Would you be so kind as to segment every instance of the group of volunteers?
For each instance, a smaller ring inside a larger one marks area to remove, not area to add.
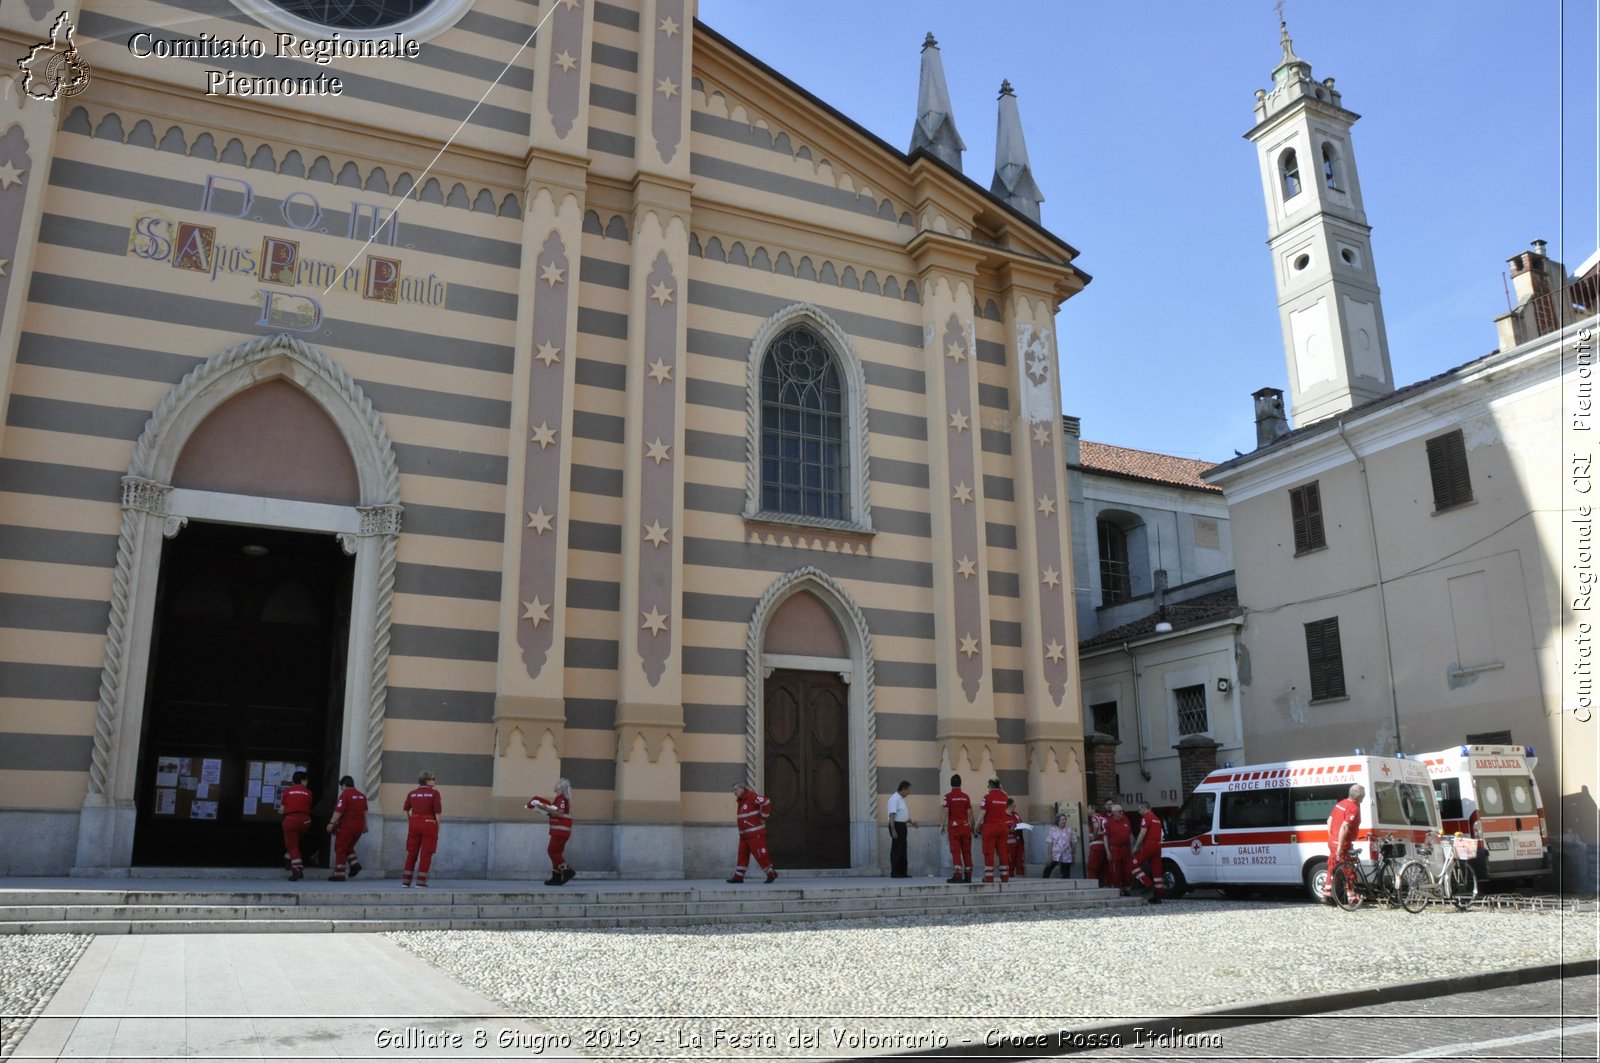
[[[1148,802],[1140,802],[1138,819],[1131,819],[1120,804],[1108,800],[1090,814],[1086,873],[1104,887],[1118,888],[1122,896],[1130,896],[1133,886],[1140,888],[1150,904],[1160,904],[1165,892],[1165,877],[1161,859],[1163,824]]]
[[[987,791],[976,803],[963,789],[960,774],[950,776],[950,790],[944,795],[941,833],[947,835],[953,870],[949,883],[973,883],[974,835],[981,844],[985,883],[1006,882],[1025,873],[1025,828],[1015,802],[992,777]],[[1160,903],[1165,889],[1160,856],[1163,825],[1147,802],[1141,802],[1139,819],[1131,821],[1119,805],[1109,801],[1090,815],[1086,873],[1128,897],[1134,884],[1143,889],[1151,904]],[[401,887],[428,887],[429,868],[438,843],[442,801],[433,772],[423,771],[402,805],[409,825]],[[778,878],[768,846],[766,825],[774,810],[771,800],[741,783],[732,784],[739,849],[730,883],[742,883],[752,859],[770,884]],[[367,829],[367,798],[346,774],[327,831],[332,836],[335,859],[331,881],[352,879],[362,870],[354,846]],[[546,886],[562,886],[576,877],[564,854],[573,830],[571,782],[563,777],[556,782],[553,797],[531,797],[525,807],[548,818],[551,874]],[[311,822],[312,795],[304,771],[296,771],[277,797],[291,882],[304,878],[301,841]],[[908,878],[906,826],[912,826],[905,799],[912,785],[902,780],[888,804],[891,839],[891,878]],[[1059,866],[1063,878],[1070,876],[1077,837],[1063,814],[1049,833],[1044,878]]]

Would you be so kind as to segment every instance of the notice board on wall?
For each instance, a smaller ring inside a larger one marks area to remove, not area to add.
[[[154,815],[179,819],[216,821],[224,776],[223,759],[218,757],[168,755],[158,755],[156,767]]]
[[[276,807],[279,791],[291,783],[294,772],[308,770],[306,764],[283,760],[248,760],[245,765],[245,784],[242,799],[241,815],[244,822],[276,822],[282,817]]]

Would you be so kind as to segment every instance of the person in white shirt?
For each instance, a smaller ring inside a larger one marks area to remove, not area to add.
[[[888,823],[891,836],[891,878],[909,878],[907,851],[908,826],[917,827],[917,822],[909,820],[909,812],[905,797],[911,789],[910,781],[901,781],[895,793],[890,796],[888,803]]]
[[[1048,850],[1049,860],[1041,877],[1048,878],[1052,870],[1060,866],[1062,879],[1071,877],[1071,870],[1077,843],[1076,831],[1069,825],[1067,814],[1059,814],[1056,825],[1048,833]]]

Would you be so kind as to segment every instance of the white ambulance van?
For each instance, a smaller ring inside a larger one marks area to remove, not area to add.
[[[1365,788],[1356,853],[1363,861],[1377,860],[1378,836],[1390,835],[1405,843],[1408,854],[1442,824],[1427,770],[1420,760],[1357,755],[1223,768],[1212,772],[1199,784],[1176,815],[1162,849],[1169,896],[1179,896],[1190,887],[1218,887],[1231,896],[1242,896],[1261,887],[1302,885],[1312,898],[1320,901],[1327,868],[1328,846],[1327,822],[1334,804],[1347,797],[1352,783]]]
[[[1549,839],[1545,811],[1533,771],[1537,763],[1532,747],[1505,745],[1464,745],[1417,757],[1427,766],[1446,833],[1460,832],[1478,839],[1480,844],[1474,866],[1480,882],[1505,881],[1541,877],[1550,871]]]

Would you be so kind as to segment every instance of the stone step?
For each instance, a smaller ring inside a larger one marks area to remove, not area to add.
[[[713,913],[700,911],[675,914],[654,914],[628,910],[605,913],[564,911],[540,916],[470,915],[461,910],[432,917],[401,917],[397,912],[380,910],[369,917],[350,910],[323,917],[218,917],[187,920],[137,917],[80,918],[71,914],[48,920],[0,919],[0,934],[35,933],[84,933],[88,934],[385,932],[408,930],[526,930],[679,927],[718,925],[752,925],[842,920],[883,919],[888,917],[951,918],[977,914],[1016,914],[1128,906],[1141,903],[1138,899],[1112,895],[1053,904],[1022,898],[979,908],[956,904],[930,905],[887,912],[882,908],[847,907]]]

